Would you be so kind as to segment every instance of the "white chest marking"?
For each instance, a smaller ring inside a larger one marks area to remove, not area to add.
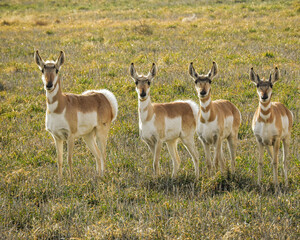
[[[200,101],[200,103],[201,107],[206,108],[211,102],[211,98],[210,98],[205,102]]]
[[[48,104],[47,102],[47,109],[52,113],[55,111],[58,105],[58,101],[53,102],[55,103]]]
[[[268,115],[264,115],[260,110],[259,116],[260,114],[260,117],[266,121],[268,118],[269,120],[269,118],[271,114],[271,113],[266,114]]]
[[[216,117],[214,121],[210,122],[202,123],[200,120],[200,118],[198,118],[197,130],[197,134],[202,141],[206,143],[211,144],[215,142],[216,137],[219,133],[218,128],[218,118]]]
[[[46,113],[46,130],[47,130],[52,133],[52,135],[65,140],[67,137],[70,131],[70,128],[68,123],[66,119],[65,118],[65,114],[66,110],[65,108],[63,112],[59,114],[53,113]]]

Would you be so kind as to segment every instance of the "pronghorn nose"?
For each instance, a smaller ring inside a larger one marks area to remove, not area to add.
[[[146,91],[145,93],[144,89],[140,95],[141,97],[145,97],[146,95]]]
[[[205,89],[204,91],[203,89],[200,93],[200,95],[205,95],[206,93]]]
[[[48,82],[46,86],[47,89],[51,89],[53,87],[53,83],[52,82]]]
[[[262,97],[263,100],[266,100],[268,97],[267,93],[266,95],[265,93]]]

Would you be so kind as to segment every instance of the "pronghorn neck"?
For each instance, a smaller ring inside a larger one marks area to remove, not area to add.
[[[143,122],[145,121],[147,117],[149,112],[152,112],[153,107],[151,102],[150,95],[148,95],[147,99],[143,100],[143,101],[139,99],[138,101],[139,115],[141,121]]]
[[[208,120],[209,120],[213,110],[212,105],[211,94],[209,91],[209,94],[204,98],[200,98],[200,118],[201,122],[208,122]]]
[[[270,118],[272,113],[271,104],[271,99],[267,102],[261,102],[260,100],[259,105],[259,114],[260,118],[261,118],[265,121],[266,121]]]
[[[47,111],[48,113],[52,113],[57,109],[60,104],[64,104],[63,103],[64,96],[61,89],[61,84],[60,79],[57,79],[57,80],[53,89],[54,90],[48,91],[46,89],[46,93]]]

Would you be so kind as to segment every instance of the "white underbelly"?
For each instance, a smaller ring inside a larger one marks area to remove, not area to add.
[[[77,134],[76,132],[75,136],[82,136],[87,134],[91,132],[96,127],[97,127],[98,122],[97,119],[97,112],[86,113],[78,112],[77,115]]]
[[[165,141],[172,140],[178,138],[179,138],[180,135],[182,130],[182,118],[180,117],[173,118],[169,118],[165,117],[165,137],[161,140]]]

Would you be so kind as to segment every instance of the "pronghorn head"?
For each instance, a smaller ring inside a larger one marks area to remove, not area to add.
[[[145,101],[149,95],[150,90],[150,86],[152,79],[156,76],[157,70],[155,63],[152,64],[152,67],[148,74],[149,75],[139,75],[136,71],[133,63],[132,62],[129,71],[132,78],[135,82],[136,86],[136,90],[138,94],[140,101]]]
[[[218,69],[216,62],[213,62],[213,65],[210,71],[205,75],[199,75],[195,70],[193,66],[193,62],[191,62],[189,66],[189,73],[191,76],[195,81],[195,85],[198,95],[200,98],[204,98],[209,95],[211,86],[211,82],[213,78],[217,75]]]
[[[48,61],[44,62],[44,61],[40,56],[38,50],[36,50],[34,54],[34,57],[35,61],[42,72],[42,78],[44,85],[45,90],[51,92],[55,87],[57,83],[58,77],[58,73],[62,64],[63,64],[65,59],[65,55],[63,51],[61,51],[59,56],[57,60],[55,62],[53,61]]]
[[[265,80],[264,78],[261,80],[258,74],[254,73],[253,66],[250,71],[250,78],[253,83],[257,86],[257,92],[259,96],[259,100],[262,102],[269,102],[272,94],[272,88],[274,83],[279,80],[279,71],[277,67],[275,67],[274,77],[272,77],[272,73],[270,73],[269,80]]]

